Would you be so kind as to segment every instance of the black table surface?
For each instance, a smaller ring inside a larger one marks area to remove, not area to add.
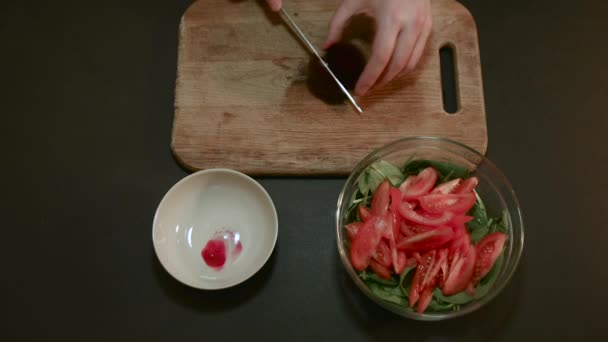
[[[181,285],[164,271],[153,252],[151,233],[153,216],[160,199],[173,184],[188,174],[175,161],[170,151],[179,19],[191,1],[181,0],[32,1],[4,0],[0,3],[0,105],[3,131],[1,260],[2,268],[0,341],[37,340],[55,336],[63,340],[232,340],[257,338],[283,340],[515,341],[529,336],[568,341],[583,337],[608,337],[605,323],[608,247],[608,177],[608,117],[605,104],[608,94],[607,1],[463,1],[475,17],[478,26],[489,134],[488,156],[506,173],[517,193],[525,216],[526,242],[520,266],[506,290],[482,310],[462,318],[436,323],[425,323],[404,319],[383,310],[355,290],[341,265],[336,252],[333,215],[338,194],[346,179],[258,178],[276,203],[280,224],[276,249],[266,266],[250,280],[234,288],[217,292],[204,292]]]

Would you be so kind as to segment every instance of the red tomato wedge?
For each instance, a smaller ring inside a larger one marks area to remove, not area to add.
[[[372,255],[376,249],[382,237],[383,229],[385,229],[383,221],[380,218],[374,217],[363,224],[359,229],[357,234],[351,243],[350,252],[350,256],[351,262],[354,268],[360,271],[365,270],[369,264]]]
[[[487,275],[502,252],[507,236],[506,234],[499,232],[494,232],[484,237],[476,246],[477,252],[477,258],[473,278],[473,283],[475,284],[485,276]]]
[[[447,182],[437,185],[431,192],[430,190],[430,194],[450,194],[455,192],[459,187],[462,181],[461,177]]]
[[[366,221],[370,219],[368,218],[371,218],[371,214],[368,208],[362,204],[361,203],[358,207],[358,210],[359,216],[362,221]]]
[[[402,222],[401,216],[398,213],[398,211],[393,211],[391,210],[393,209],[389,210],[389,216],[392,217],[393,240],[392,241],[397,242],[399,235]]]
[[[423,286],[427,287],[432,286],[437,283],[440,272],[445,268],[447,268],[448,253],[447,249],[440,249],[436,255],[436,259],[434,263],[425,277],[423,282]]]
[[[391,263],[391,252],[387,243],[383,240],[381,240],[378,245],[376,249],[373,253],[372,256],[377,262],[386,267],[390,267]]]
[[[387,267],[375,261],[376,260],[371,260],[370,262],[370,266],[371,268],[376,274],[382,278],[387,279],[391,279],[390,269]]]
[[[423,282],[427,272],[435,260],[435,250],[433,250],[418,258],[420,258],[413,278],[410,290],[409,303],[410,307],[413,307],[419,299],[421,293],[424,289]]]
[[[431,302],[433,295],[433,291],[435,287],[431,287],[427,287],[421,292],[420,297],[417,308],[417,312],[419,313],[423,313]]]
[[[458,238],[454,238],[450,245],[449,250],[449,252],[453,254],[460,251],[460,255],[463,255],[468,249],[471,244],[471,239],[470,235],[466,229],[465,229],[459,233],[459,237]]]
[[[402,184],[399,188],[405,200],[417,199],[417,198],[426,194],[433,188],[436,182],[438,177],[438,173],[433,167],[428,167],[423,170],[416,176],[409,176]]]
[[[446,211],[439,215],[433,215],[422,212],[418,212],[414,210],[410,207],[409,203],[405,202],[399,207],[401,215],[405,218],[413,222],[425,225],[436,226],[443,225],[449,222],[456,215],[450,211]]]
[[[354,239],[357,234],[359,230],[363,224],[362,222],[354,222],[345,226],[347,236],[351,242]]]
[[[443,294],[447,296],[452,295],[465,290],[471,280],[473,273],[476,260],[476,250],[474,246],[470,246],[465,254],[458,258],[455,257],[452,261],[453,264],[450,269],[447,277],[443,285]]]
[[[402,273],[397,270],[400,268],[399,257],[396,245],[397,244],[397,240],[399,236],[400,216],[394,212],[390,208],[388,216],[391,221],[391,233],[389,237],[389,244],[391,255],[393,267],[397,274]]]
[[[397,246],[398,249],[409,251],[424,251],[440,247],[450,241],[454,234],[452,228],[446,226],[442,226],[431,230],[408,237],[402,240]]]
[[[427,226],[419,224],[412,224],[410,223],[402,222],[400,227],[400,231],[407,237],[408,237],[425,232],[426,232],[435,228],[437,228],[432,226]]]
[[[460,194],[473,192],[473,191],[477,186],[479,182],[479,180],[477,177],[473,176],[464,180],[460,186],[455,192],[456,193]]]
[[[407,257],[405,252],[403,251],[398,251],[397,254],[397,262],[393,264],[396,275],[397,274],[401,274],[405,269],[408,263]]]
[[[383,216],[387,213],[389,205],[389,191],[390,185],[388,181],[385,181],[379,185],[375,191],[373,195],[371,206],[371,216]]]
[[[398,188],[393,187],[391,186],[389,191],[390,195],[390,208],[394,213],[398,213],[399,211],[399,207],[401,204],[402,199],[402,195]]]
[[[437,214],[442,213],[445,211],[449,211],[460,214],[465,213],[471,209],[475,203],[476,199],[474,193],[466,193],[462,194],[431,194],[420,197],[419,202],[422,208],[427,212]]]
[[[450,225],[455,228],[461,228],[466,229],[466,228],[465,224],[469,222],[475,218],[472,216],[462,215],[458,215],[453,218],[449,224]]]

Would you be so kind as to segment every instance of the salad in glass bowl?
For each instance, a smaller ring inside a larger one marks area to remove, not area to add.
[[[439,320],[462,315],[478,309],[498,294],[510,279],[517,266],[523,246],[523,223],[517,199],[506,178],[489,160],[467,146],[445,139],[429,137],[416,137],[400,140],[377,150],[360,162],[348,179],[339,197],[337,215],[337,241],[341,259],[348,273],[362,291],[375,302],[400,315],[421,320]]]

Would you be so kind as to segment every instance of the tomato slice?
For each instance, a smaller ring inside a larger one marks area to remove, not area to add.
[[[427,287],[432,286],[437,283],[439,276],[440,278],[440,273],[447,265],[448,253],[448,249],[441,249],[436,255],[436,259],[434,264],[432,266],[429,271],[426,275],[423,282],[423,286]]]
[[[476,259],[476,250],[474,246],[470,246],[465,254],[458,258],[453,259],[453,264],[445,281],[442,289],[444,296],[452,295],[465,290],[470,282],[473,275]]]
[[[378,244],[377,248],[376,249],[372,254],[372,258],[376,260],[377,262],[386,267],[390,267],[391,263],[391,252],[387,243],[383,240],[381,240]]]
[[[430,303],[432,299],[435,286],[431,286],[433,287],[428,287],[424,288],[424,289],[420,295],[420,297],[417,308],[417,312],[419,313],[423,313],[426,309]]]
[[[375,261],[376,260],[371,260],[370,262],[370,266],[371,268],[376,274],[382,278],[387,279],[391,279],[390,270],[389,268]]]
[[[475,203],[476,199],[474,193],[465,193],[463,194],[431,194],[420,197],[419,202],[422,208],[429,213],[439,214],[445,211],[449,211],[460,214],[465,213],[471,209]]]
[[[399,209],[402,216],[407,219],[413,222],[425,225],[434,226],[444,225],[450,221],[456,215],[450,211],[446,211],[439,215],[435,215],[429,214],[422,212],[418,212],[412,209],[407,202],[401,205]]]
[[[419,197],[428,193],[434,186],[436,182],[438,177],[438,173],[433,167],[428,167],[423,170],[416,176],[409,176],[403,183],[399,188],[405,200],[417,199]]]
[[[398,211],[393,211],[393,209],[389,210],[389,214],[392,218],[393,239],[395,243],[398,239],[402,222],[401,216],[398,213]]]
[[[397,249],[415,251],[425,251],[439,247],[445,244],[451,240],[454,234],[452,228],[446,226],[442,226],[431,230],[408,237],[401,241],[397,246]]]
[[[430,194],[450,194],[455,192],[461,184],[462,180],[461,178],[457,178],[450,181],[442,183],[438,185],[432,190],[431,189]]]
[[[401,204],[402,199],[402,195],[398,188],[393,187],[391,186],[389,191],[390,195],[390,207],[393,212],[398,213],[399,211],[399,207]]]
[[[477,177],[473,176],[463,181],[461,185],[455,192],[456,193],[460,194],[473,192],[473,191],[477,186],[479,182],[479,180]]]
[[[353,222],[345,226],[347,236],[350,241],[352,241],[355,237],[363,224],[362,222]]]
[[[371,218],[371,214],[369,210],[365,205],[361,204],[358,206],[358,210],[359,216],[362,221],[366,221],[370,219],[368,218]]]
[[[475,284],[480,280],[487,275],[502,252],[507,238],[506,234],[499,232],[495,232],[485,236],[476,246],[477,252],[477,260],[473,277],[473,283]]]
[[[405,269],[408,263],[407,257],[405,252],[403,251],[398,251],[397,254],[397,262],[393,264],[396,275],[397,274],[401,274]]]
[[[379,185],[375,191],[372,199],[371,208],[371,216],[383,216],[387,214],[389,203],[389,192],[390,186],[388,181],[385,181]]]
[[[413,307],[419,299],[421,293],[424,289],[423,283],[425,276],[428,271],[429,267],[434,263],[436,254],[435,250],[433,250],[418,258],[420,258],[413,278],[410,290],[409,303],[410,307]]]
[[[377,217],[373,217],[361,226],[351,244],[350,249],[350,255],[351,263],[355,269],[361,271],[365,270],[368,266],[372,255],[376,249],[382,237],[382,233],[385,228],[384,221]]]
[[[428,231],[436,228],[437,227],[423,225],[419,224],[415,224],[403,222],[401,222],[400,229],[401,232],[407,237],[408,237]]]
[[[400,217],[397,213],[393,212],[392,209],[389,209],[389,218],[391,221],[391,234],[389,238],[389,244],[391,255],[393,267],[397,274],[401,273],[398,269],[402,267],[399,261],[399,257],[396,245],[399,237]]]
[[[458,252],[460,256],[465,254],[471,245],[471,239],[470,235],[466,229],[460,232],[458,238],[454,238],[450,244],[449,248],[449,252],[452,256],[456,256],[456,252]]]

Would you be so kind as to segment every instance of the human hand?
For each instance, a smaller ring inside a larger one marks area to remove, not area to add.
[[[278,11],[281,9],[282,5],[282,0],[266,0],[267,3],[273,11]]]
[[[333,17],[330,24],[328,37],[323,47],[328,48],[340,40],[345,26],[353,15],[363,14],[376,18],[376,30],[370,58],[355,87],[355,93],[360,96],[364,95],[374,86],[381,86],[389,82],[402,71],[407,72],[413,70],[421,57],[432,27],[431,8],[430,0],[343,0]],[[281,0],[266,0],[270,2],[280,4]]]

